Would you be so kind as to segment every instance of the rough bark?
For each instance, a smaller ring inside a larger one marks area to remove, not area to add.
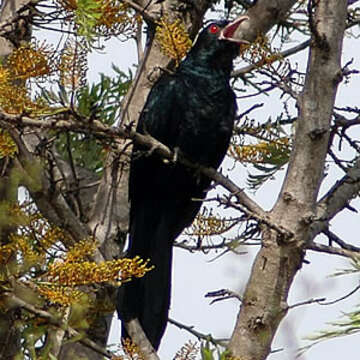
[[[342,44],[346,17],[346,1],[329,0],[316,2],[314,17],[311,24],[313,28],[312,41],[308,62],[307,76],[304,89],[298,101],[299,114],[296,128],[294,144],[285,180],[278,201],[270,213],[271,217],[294,235],[287,239],[280,234],[265,228],[262,233],[263,245],[256,258],[247,286],[235,328],[228,347],[234,356],[242,360],[262,360],[267,357],[271,348],[271,342],[281,320],[286,315],[287,305],[286,301],[291,283],[302,263],[304,248],[314,235],[311,231],[311,225],[315,217],[319,187],[322,180],[329,138],[331,116],[338,83],[341,78],[341,68],[340,64]]]

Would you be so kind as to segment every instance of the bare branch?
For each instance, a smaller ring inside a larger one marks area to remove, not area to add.
[[[280,59],[288,57],[301,51],[307,48],[310,44],[310,40],[307,40],[291,48],[285,50],[278,53],[279,56],[280,54]],[[240,77],[249,72],[258,68],[260,63],[254,63],[233,71],[231,75],[234,78]]]
[[[360,290],[360,284],[355,287],[355,288],[345,295],[339,298],[332,301],[326,302],[320,302],[320,305],[332,305],[343,300],[348,298],[358,291]]]
[[[341,239],[334,233],[328,229],[327,229],[322,232],[329,238],[329,246],[333,242],[337,243],[341,248],[352,251],[360,253],[360,248],[358,247],[347,243]]]
[[[307,249],[319,252],[326,253],[334,255],[342,256],[348,258],[359,258],[360,256],[360,252],[356,252],[340,248],[325,245],[317,243],[313,241],[312,241],[307,245]]]
[[[316,220],[312,225],[312,237],[327,229],[328,227],[328,222],[337,214],[348,206],[350,200],[360,192],[360,157],[354,162],[354,166],[348,170],[346,175],[341,179],[335,183],[333,187],[318,201],[316,212]]]
[[[169,318],[168,320],[170,324],[172,324],[176,326],[180,329],[186,330],[187,331],[199,339],[202,340],[208,341],[215,345],[226,345],[228,339],[215,339],[209,334],[207,335],[202,333],[195,330],[194,331],[194,326],[191,326],[183,324],[173,319]]]
[[[99,137],[103,137],[114,140],[125,138],[131,139],[137,143],[155,151],[161,156],[170,160],[174,158],[173,152],[167,147],[149,135],[143,135],[126,128],[120,128],[108,127],[95,119],[92,123],[71,120],[47,119],[43,119],[39,120],[17,115],[12,115],[0,113],[0,123],[5,127],[10,128],[15,125],[35,127],[41,129],[56,129],[66,131],[70,131],[86,133],[91,133]],[[250,216],[262,222],[271,223],[268,219],[268,215],[262,210],[260,206],[247,196],[244,191],[229,179],[214,169],[195,164],[187,160],[183,155],[179,154],[178,161],[191,168],[197,169],[217,183],[221,185],[231,193],[237,200],[237,205],[242,207],[240,209]],[[123,151],[120,147],[119,151]]]
[[[294,304],[287,307],[289,308],[286,309],[290,310],[300,306],[312,304],[316,303],[318,304],[327,299],[325,298],[318,298],[316,299],[311,299],[297,303]]]
[[[225,300],[233,298],[239,299],[237,300],[242,301],[242,297],[237,293],[231,290],[227,289],[222,289],[220,290],[209,292],[204,296],[207,297],[211,297],[216,299],[212,300],[210,304],[212,304],[216,302]]]

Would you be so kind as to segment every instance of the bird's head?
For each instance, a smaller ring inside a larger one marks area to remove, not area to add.
[[[225,20],[219,21],[211,21],[199,34],[194,45],[189,54],[191,57],[195,57],[203,63],[211,64],[215,66],[231,66],[233,60],[239,53],[241,43],[242,44],[249,44],[246,40],[239,38],[238,33],[239,26],[249,19],[247,15],[243,15],[231,22]]]

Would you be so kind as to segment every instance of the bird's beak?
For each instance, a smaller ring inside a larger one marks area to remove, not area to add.
[[[242,15],[230,23],[222,29],[220,34],[219,36],[219,40],[225,40],[233,42],[240,44],[249,44],[249,42],[245,40],[240,38],[241,31],[238,31],[240,26],[240,25],[249,20],[249,17],[246,15]]]

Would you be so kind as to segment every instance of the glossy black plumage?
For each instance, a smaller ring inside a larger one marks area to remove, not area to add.
[[[201,206],[201,202],[192,199],[204,199],[211,180],[177,163],[166,163],[155,154],[148,156],[145,149],[135,144],[131,163],[129,194],[131,203],[130,220],[130,243],[128,257],[138,256],[150,260],[156,267],[142,278],[131,281],[120,288],[118,299],[118,307],[119,317],[125,321],[137,317],[152,345],[157,349],[166,326],[170,301],[172,246],[174,240],[186,226],[190,225]],[[209,25],[201,32],[194,46],[174,74],[164,73],[152,89],[141,114],[137,130],[141,133],[148,133],[172,149],[179,148],[191,161],[216,168],[220,165],[226,153],[232,132],[236,108],[235,97],[229,83],[233,59],[239,54],[239,44],[225,40],[219,40],[220,31],[229,23],[225,22],[217,22]],[[230,30],[222,35],[233,35],[234,29]]]

